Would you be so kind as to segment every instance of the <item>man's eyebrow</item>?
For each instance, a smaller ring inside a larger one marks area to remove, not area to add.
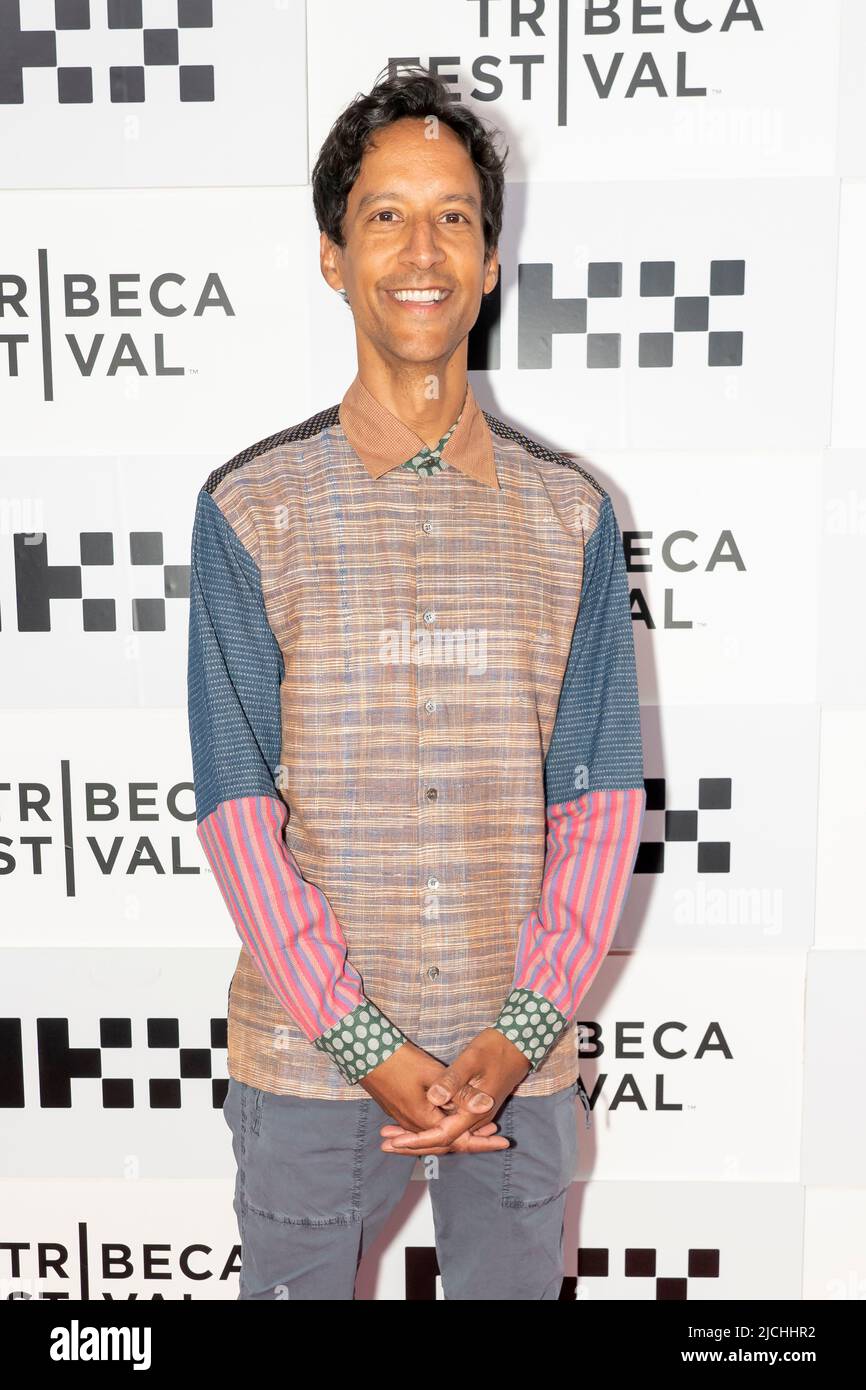
[[[381,192],[368,194],[361,198],[358,205],[358,212],[378,200],[400,200],[404,195],[395,189]],[[476,211],[480,211],[479,201],[474,195],[458,192],[442,194],[439,201],[455,202],[454,201],[466,203],[473,207]]]

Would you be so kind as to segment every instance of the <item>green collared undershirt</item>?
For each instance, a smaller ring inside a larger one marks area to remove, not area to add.
[[[443,470],[448,465],[441,457],[441,453],[450,437],[454,431],[462,415],[462,410],[454,423],[440,439],[436,445],[431,448],[425,445],[411,458],[400,466],[412,469],[418,473],[426,476],[430,476]]]

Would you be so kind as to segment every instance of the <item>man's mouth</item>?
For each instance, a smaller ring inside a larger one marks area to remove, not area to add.
[[[451,291],[441,287],[429,287],[417,289],[399,289],[386,291],[397,303],[413,307],[431,308],[441,303],[450,295]]]

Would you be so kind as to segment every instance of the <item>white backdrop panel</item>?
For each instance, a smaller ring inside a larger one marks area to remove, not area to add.
[[[672,954],[645,952],[609,956],[577,1015],[582,1028],[580,1072],[594,1105],[591,1127],[580,1126],[579,1178],[732,1183],[798,1180],[802,1065],[802,1027],[805,966],[802,953],[740,952],[701,953],[680,951]]]
[[[308,4],[310,72],[328,72],[328,82],[310,82],[310,151],[317,149],[337,112],[389,62],[421,62],[437,69],[456,96],[503,130],[514,151],[509,178],[541,180],[702,178],[708,176],[833,173],[835,154],[839,0],[824,0],[817,8],[806,0],[758,0],[753,4],[708,0],[700,5],[632,4],[631,0],[587,0],[578,4],[498,5],[446,0],[434,6],[407,5],[401,0],[380,0],[364,9],[364,24],[357,25],[358,7],[350,0]],[[334,44],[334,34],[352,31],[352,43]],[[807,54],[808,82],[802,77]]]
[[[6,949],[0,981],[0,1018],[21,1020],[20,1047],[8,1044],[3,1073],[7,1092],[19,1080],[24,1106],[0,1110],[3,1162],[6,1176],[60,1179],[64,1177],[221,1178],[232,1172],[231,1148],[214,1081],[225,1081],[227,993],[238,949],[93,949],[77,947],[69,949]]]
[[[714,453],[686,450],[675,452],[594,452],[579,459],[611,493],[624,541],[634,624],[640,695],[643,704],[797,704],[815,700],[818,605],[818,540],[821,455],[774,451]]]
[[[839,121],[837,155],[837,172],[842,176],[866,175],[866,9],[861,0],[842,0],[839,87]]]
[[[863,324],[866,313],[866,262],[862,250],[866,236],[866,178],[841,180],[838,194],[840,206],[839,221],[838,278],[836,289],[836,310],[834,388],[831,443],[834,449],[863,449],[866,445],[866,394],[864,390],[864,371]]]
[[[502,266],[500,320],[479,399],[509,423],[557,449],[583,452],[604,449],[823,449],[829,437],[838,187],[836,179],[796,179],[657,183],[650,198],[641,182],[511,184],[499,252]],[[311,235],[309,285],[313,323],[312,374],[323,404],[340,399],[346,384],[346,354],[353,341],[347,311],[321,277]]]
[[[221,0],[198,5],[199,24],[179,25],[177,0],[142,0],[142,27],[109,27],[107,4],[86,4],[87,27],[55,29],[54,0],[26,0],[21,9],[21,31],[13,25],[4,39],[6,50],[0,83],[0,146],[3,150],[3,183],[19,188],[301,184],[307,180],[305,15],[303,0]],[[146,37],[145,30],[162,30],[161,38]]]
[[[188,582],[191,534],[196,495],[212,468],[226,459],[216,454],[209,456],[174,456],[5,459],[0,464],[8,527],[0,561],[0,602],[6,658],[0,703],[35,708],[152,707],[185,705],[189,605]],[[44,751],[56,756],[61,743],[58,726],[43,721],[32,732]],[[6,744],[23,743],[10,717],[4,726]]]
[[[0,789],[3,835],[0,851],[4,905],[0,920],[0,940],[3,944],[53,947],[70,945],[155,946],[232,945],[238,937],[197,837],[186,709],[62,709],[5,711],[2,759],[8,790]]]
[[[835,1301],[866,1300],[866,1189],[861,1185],[853,1188],[808,1187],[805,1193],[803,1298]]]
[[[803,1245],[802,1192],[795,1183],[738,1183],[686,1181],[676,1183],[594,1182],[571,1189],[566,1229],[567,1275],[576,1273],[576,1252],[580,1247],[582,1263],[601,1267],[602,1272],[578,1274],[578,1300],[651,1301],[666,1295],[691,1301],[798,1299]],[[665,1295],[660,1291],[656,1280],[681,1281]],[[628,1255],[640,1271],[649,1266],[654,1273],[629,1272]]]
[[[229,1300],[238,1298],[239,1236],[232,1206],[233,1182],[228,1179],[167,1182],[143,1180],[133,1175],[102,1181],[13,1182],[5,1185],[4,1242],[18,1242],[23,1248],[13,1253],[7,1248],[0,1252],[0,1297],[106,1300]]]
[[[0,199],[7,298],[4,332],[20,336],[19,343],[0,342],[0,362],[10,378],[4,385],[4,454],[156,451],[175,457],[214,449],[222,458],[304,415],[308,376],[305,248],[310,246],[309,225],[315,226],[308,188],[253,189],[241,199],[229,189],[101,190],[34,194],[6,191]]]
[[[820,789],[817,819],[818,835],[815,945],[824,949],[841,948],[866,950],[866,899],[863,892],[863,851],[866,840],[866,813],[863,790],[866,785],[866,711],[862,708],[840,710],[824,707],[821,713]]]
[[[809,954],[806,999],[802,1163],[802,1182],[817,1186],[863,1187],[866,1170],[866,1114],[863,1103],[863,1078],[866,1073],[866,1038],[863,1027],[863,1001],[866,994],[866,953],[860,950],[815,950]]]
[[[641,715],[647,800],[637,867],[615,943],[619,948],[748,948],[788,951],[808,948],[813,938],[816,844],[815,803],[817,795],[819,739],[818,706],[643,707]]]

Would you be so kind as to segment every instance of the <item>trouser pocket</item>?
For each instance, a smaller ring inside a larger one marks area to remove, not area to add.
[[[322,1226],[357,1222],[360,1217],[362,1154],[370,1110],[370,1101],[333,1101],[282,1095],[247,1087],[246,1104],[246,1140],[242,1154],[244,1167],[243,1200],[247,1212],[287,1225]]]
[[[560,1197],[574,1179],[578,1154],[577,1119],[574,1084],[552,1095],[539,1097],[511,1097],[502,1110],[499,1130],[513,1141],[510,1149],[503,1152],[504,1161],[501,1200],[503,1206],[526,1208],[541,1206]]]
[[[574,1086],[574,1093],[580,1099],[585,1111],[585,1128],[590,1128],[592,1121],[591,1102],[581,1077],[579,1075]]]

